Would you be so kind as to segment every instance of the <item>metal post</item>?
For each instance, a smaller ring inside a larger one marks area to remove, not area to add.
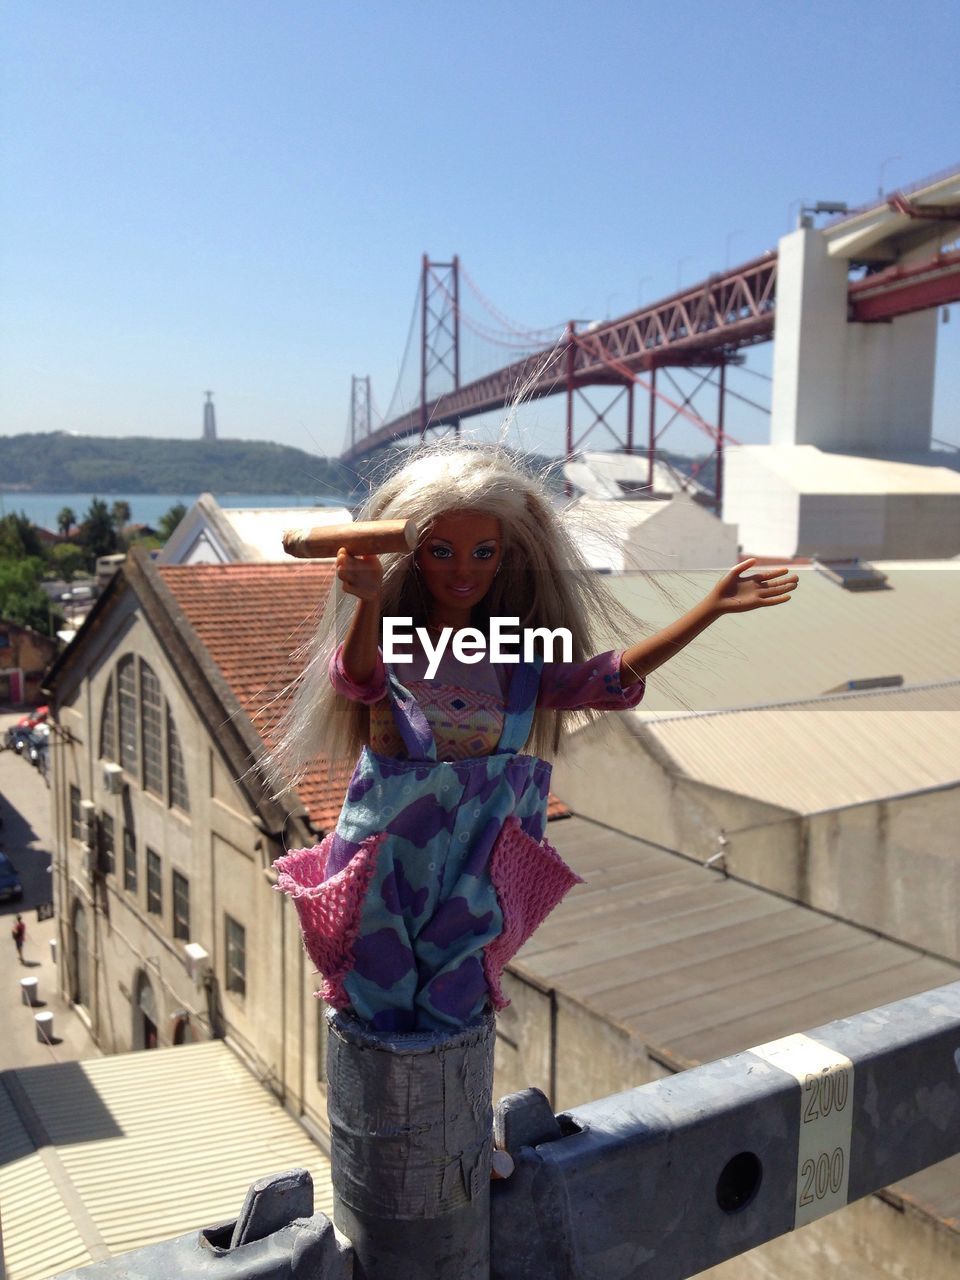
[[[429,263],[427,253],[422,256],[421,305],[421,395],[420,418],[420,441],[424,439],[427,427],[427,416],[426,412],[427,398],[427,347]]]
[[[715,512],[718,519],[722,517],[723,478],[724,424],[725,396],[725,378],[726,362],[722,360],[719,367],[719,386],[718,425],[716,449],[715,482]]]
[[[627,384],[627,421],[626,444],[626,452],[629,456],[633,454],[634,410],[634,384],[632,381]]]
[[[494,1022],[492,1015],[472,1027],[450,1033],[375,1034],[347,1014],[328,1013],[328,1097],[335,1224],[354,1245],[357,1280],[488,1280],[490,1169],[493,1135],[492,1093]]]
[[[459,256],[454,254],[452,264],[453,327],[454,390],[459,390],[460,384],[460,354],[459,350],[460,334],[459,276]],[[459,434],[459,420],[456,425]]]
[[[574,394],[575,390],[574,370],[575,354],[575,322],[569,321],[567,327],[566,335],[567,341],[566,364],[566,442],[565,456],[568,463],[573,455]],[[569,497],[572,493],[572,488],[569,481],[565,481],[565,494]]]
[[[650,375],[649,412],[648,425],[648,496],[652,498],[654,494],[654,458],[656,443],[656,381],[657,369],[655,365],[651,368]]]

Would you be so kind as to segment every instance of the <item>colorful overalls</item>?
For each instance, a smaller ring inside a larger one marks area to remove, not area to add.
[[[335,831],[312,849],[293,852],[277,860],[278,888],[295,898],[307,952],[324,978],[319,994],[334,1007],[348,1007],[375,1031],[412,1031],[463,1026],[479,1016],[490,1002],[499,1009],[507,1003],[500,988],[501,969],[578,879],[543,837],[551,767],[546,761],[520,752],[529,734],[536,705],[542,662],[518,665],[510,685],[502,733],[495,753],[454,761],[438,761],[433,734],[419,705],[390,669],[387,694],[409,758],[380,756],[365,747],[355,769]]]

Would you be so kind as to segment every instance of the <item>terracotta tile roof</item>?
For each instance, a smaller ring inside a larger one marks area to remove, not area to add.
[[[268,747],[273,745],[273,732],[289,701],[288,688],[301,667],[294,654],[312,635],[333,577],[330,562],[292,561],[283,563],[256,563],[165,565],[155,566],[237,699],[252,720]],[[297,789],[312,822],[326,831],[335,825],[353,766],[340,768],[328,779],[326,761],[320,759]],[[548,818],[565,816],[570,812],[551,794],[548,805]]]
[[[269,748],[274,743],[273,732],[290,699],[286,691],[300,669],[294,655],[312,636],[332,579],[332,565],[323,562],[295,561],[284,563],[247,563],[155,566],[242,707],[247,712]],[[320,760],[297,789],[312,822],[324,829],[332,828],[339,814],[351,769],[344,766],[328,779],[326,762]]]

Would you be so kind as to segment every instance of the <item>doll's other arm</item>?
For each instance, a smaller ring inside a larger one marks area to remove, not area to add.
[[[797,574],[788,575],[786,566],[766,568],[746,577],[745,571],[756,564],[756,557],[750,557],[731,568],[693,609],[661,631],[624,651],[621,660],[621,682],[624,688],[629,687],[674,656],[692,640],[725,613],[740,613],[789,602],[798,582]]]
[[[621,657],[620,670],[621,685],[625,690],[673,657],[719,617],[719,613],[707,597],[687,613],[659,632],[624,650]]]
[[[626,710],[639,704],[645,693],[645,681],[633,682],[629,692],[623,688],[620,677],[621,655],[616,651],[609,651],[580,663],[548,663],[543,666],[536,705],[541,708],[559,710],[593,709],[598,710]]]

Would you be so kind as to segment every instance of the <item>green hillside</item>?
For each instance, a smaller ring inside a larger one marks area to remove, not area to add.
[[[157,492],[282,493],[311,495],[326,491],[342,492],[351,487],[351,478],[338,462],[291,447],[260,441],[87,437],[58,432],[0,437],[0,487],[47,493],[91,492],[132,494]]]

